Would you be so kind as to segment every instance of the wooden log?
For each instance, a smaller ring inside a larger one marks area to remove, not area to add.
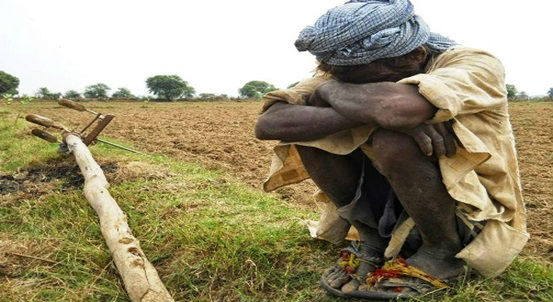
[[[109,185],[102,170],[93,158],[89,150],[79,137],[72,134],[65,134],[64,139],[69,149],[73,154],[85,180],[84,189],[84,195],[99,217],[101,231],[104,237],[131,301],[136,302],[163,302],[174,301],[160,279],[156,270],[147,259],[139,245],[139,241],[133,236],[130,228],[127,223],[127,218],[108,191]]]

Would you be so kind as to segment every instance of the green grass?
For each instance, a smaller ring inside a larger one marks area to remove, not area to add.
[[[174,298],[181,301],[341,301],[325,294],[317,284],[321,272],[333,261],[337,247],[310,238],[300,221],[307,218],[317,218],[313,212],[290,205],[270,195],[259,192],[219,172],[209,171],[198,165],[179,161],[161,155],[149,156],[137,155],[103,145],[91,147],[95,158],[123,163],[140,161],[167,172],[163,178],[138,178],[113,184],[109,190],[130,219],[129,223],[149,260],[153,263]],[[63,178],[49,193],[0,203],[0,301],[128,301],[99,229],[96,215],[78,189],[63,190]],[[438,297],[444,301],[553,301],[553,266],[528,259],[519,259],[499,278],[489,280],[476,278]],[[63,156],[56,153],[56,147],[27,135],[24,122],[13,123],[11,116],[0,120],[0,161],[4,175],[48,160],[61,161]],[[17,256],[10,252],[45,258],[56,263]]]

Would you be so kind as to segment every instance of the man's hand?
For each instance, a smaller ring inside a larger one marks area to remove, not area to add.
[[[430,156],[434,155],[437,159],[438,158],[444,155],[451,158],[456,152],[456,138],[451,125],[451,121],[435,124],[422,124],[412,129],[399,131],[412,137],[420,148],[423,154]]]

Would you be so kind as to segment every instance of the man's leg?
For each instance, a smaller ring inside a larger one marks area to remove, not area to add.
[[[316,148],[301,146],[296,146],[305,167],[311,178],[320,189],[328,195],[337,208],[343,207],[351,203],[356,194],[363,169],[365,159],[365,155],[359,150],[345,156],[337,155]],[[354,221],[349,221],[359,232],[361,241],[365,244],[363,252],[371,253],[374,255],[382,256],[387,243],[386,239],[380,237],[376,228],[376,221],[373,228],[359,221]],[[356,279],[352,279],[341,269],[333,268],[324,273],[329,284],[335,288],[341,288],[347,291],[356,290],[359,285]],[[369,264],[362,262],[356,273],[362,275],[377,268]],[[365,169],[365,173],[378,173],[375,169]],[[372,177],[383,177],[379,175],[365,175],[365,179],[369,179]],[[361,204],[362,207],[370,211],[369,204]]]
[[[463,272],[463,262],[453,257],[461,250],[461,244],[457,229],[455,211],[457,202],[450,196],[442,182],[442,177],[435,158],[424,155],[411,137],[394,131],[379,129],[372,135],[372,144],[376,157],[373,162],[375,166],[388,180],[401,203],[409,215],[414,220],[422,238],[423,244],[415,254],[407,259],[408,263],[425,271],[433,276],[441,279],[456,276]]]

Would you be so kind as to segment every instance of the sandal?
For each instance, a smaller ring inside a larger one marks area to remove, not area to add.
[[[384,262],[382,255],[367,244],[359,242],[355,242],[350,246],[337,252],[339,258],[336,264],[332,267],[326,270],[321,277],[321,285],[324,289],[333,294],[344,297],[348,297],[349,295],[343,292],[338,288],[332,286],[327,279],[328,276],[335,274],[335,280],[342,278],[340,283],[343,285],[353,279],[357,280],[361,284],[365,284],[366,275],[359,275],[357,271],[362,262],[366,263],[375,269],[381,267]],[[337,277],[336,274],[340,274]]]
[[[359,298],[383,301],[400,298],[418,298],[449,287],[448,283],[456,281],[459,277],[450,278],[445,281],[439,280],[414,267],[407,264],[404,259],[399,257],[386,263],[380,268],[375,270],[369,274],[364,283],[361,283],[358,290],[347,293],[335,288],[330,287],[322,278],[321,284],[328,292],[340,297],[349,298]]]

